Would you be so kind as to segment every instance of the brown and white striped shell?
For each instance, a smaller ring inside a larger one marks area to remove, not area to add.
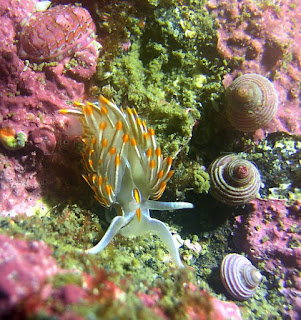
[[[256,74],[245,74],[235,79],[227,89],[226,94],[226,98],[227,102],[226,107],[226,113],[229,121],[235,128],[243,132],[252,132],[262,127],[271,121],[275,115],[278,107],[278,95],[274,87],[273,83],[263,76]]]
[[[247,258],[243,256],[238,254],[232,253],[225,256],[222,262],[220,270],[221,277],[223,284],[230,295],[234,298],[241,301],[245,300],[251,297],[255,294],[258,287],[262,279],[262,276],[260,272]]]
[[[222,156],[216,159],[209,167],[209,173],[211,180],[211,185],[210,192],[213,197],[219,201],[230,206],[242,205],[250,201],[255,198],[260,188],[261,181],[259,172],[255,165],[248,160],[242,159],[238,156],[231,153],[230,155]]]

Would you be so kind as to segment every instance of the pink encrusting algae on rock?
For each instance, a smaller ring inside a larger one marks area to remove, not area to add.
[[[56,274],[60,271],[55,259],[51,257],[51,250],[44,242],[36,241],[27,242],[23,240],[13,239],[5,235],[0,235],[0,289],[1,293],[0,306],[0,317],[3,318],[9,314],[23,299],[38,292],[47,278]]]
[[[145,310],[152,317],[163,319],[170,319],[170,305],[165,303],[170,292],[159,287],[149,287],[146,292],[145,289],[132,291],[128,291],[129,278],[115,282],[116,278],[103,268],[92,264],[93,273],[80,272],[80,269],[73,270],[61,269],[56,261],[52,256],[52,250],[42,241],[30,241],[12,238],[6,235],[0,235],[0,288],[1,292],[0,307],[0,319],[13,319],[50,318],[80,320],[86,319],[84,311],[89,310],[91,316],[102,314],[106,319],[106,316],[128,319],[127,315],[144,314]],[[235,303],[222,301],[210,295],[193,284],[185,281],[181,285],[181,290],[174,292],[175,300],[180,299],[180,304],[176,307],[183,318],[198,320],[202,319],[207,320],[211,319],[220,320],[241,320],[242,318],[239,307]],[[133,301],[133,296],[137,297]]]
[[[219,320],[242,320],[242,316],[239,307],[233,302],[222,301],[209,295],[206,291],[199,288],[192,283],[185,283],[182,289],[184,293],[184,296],[181,301],[179,307],[180,305],[181,310],[177,311],[177,315],[176,319],[180,319],[183,318],[193,320],[208,320],[212,319]],[[145,306],[151,309],[154,314],[161,319],[170,319],[170,311],[166,312],[159,302],[165,298],[163,291],[159,288],[150,288],[148,293],[140,292],[139,291],[138,296]]]
[[[292,134],[301,134],[301,128],[300,122],[301,116],[300,100],[301,96],[300,88],[301,74],[301,32],[300,28],[301,20],[301,2],[297,0],[284,0],[276,4],[269,4],[265,2],[257,2],[249,0],[210,0],[207,5],[209,11],[216,16],[218,26],[218,42],[217,47],[219,52],[233,67],[233,71],[224,78],[224,85],[226,89],[239,74],[254,73],[259,74],[271,79],[279,96],[279,107],[273,120],[262,128],[256,131],[254,137],[259,139],[271,132],[282,131]]]
[[[301,315],[301,280],[300,276],[301,264],[301,247],[300,249],[301,235],[300,229],[301,223],[301,203],[299,200],[290,206],[286,206],[284,200],[270,200],[256,199],[251,202],[251,208],[248,214],[236,217],[236,222],[234,236],[234,242],[239,249],[246,253],[250,259],[256,264],[261,262],[265,270],[277,276],[281,284],[280,290],[287,298],[294,309],[290,312],[293,319],[298,319],[297,314]]]
[[[67,122],[56,110],[68,107],[71,101],[83,99],[85,92],[85,81],[89,80],[96,71],[98,48],[91,41],[95,27],[88,12],[82,8],[74,6],[61,6],[57,9],[49,9],[44,12],[35,13],[35,6],[38,0],[26,0],[22,1],[2,0],[0,5],[0,130],[1,169],[0,174],[0,210],[2,215],[31,214],[35,213],[34,206],[41,207],[42,189],[41,182],[46,181],[48,185],[58,185],[55,174],[50,174],[49,167],[47,176],[41,163],[44,158],[55,154],[52,160],[58,163],[66,163],[65,155],[58,151]],[[61,41],[57,43],[46,41],[38,51],[39,40],[47,38],[43,26],[56,32],[59,20],[65,25],[60,28]],[[57,57],[64,59],[49,64],[35,65],[24,59],[29,59],[33,55],[35,62],[46,60],[47,51],[52,58]],[[44,19],[40,20],[40,28],[28,29],[37,14],[39,18],[44,15]],[[29,43],[38,50],[30,51]],[[57,11],[67,11],[60,16]],[[40,59],[37,52],[41,54]]]

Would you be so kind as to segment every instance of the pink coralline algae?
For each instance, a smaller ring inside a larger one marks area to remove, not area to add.
[[[49,154],[53,153],[56,147],[56,139],[54,131],[50,128],[42,127],[36,129],[32,131],[30,135],[30,139],[35,147],[36,147],[44,154]]]
[[[286,206],[284,200],[266,200],[258,199],[252,201],[250,212],[246,215],[236,217],[236,230],[234,234],[234,242],[240,250],[247,253],[249,258],[256,264],[261,262],[265,270],[279,277],[280,285],[280,290],[288,299],[291,302],[293,309],[291,313],[293,319],[297,319],[296,315],[301,313],[301,280],[300,276],[301,266],[301,250],[300,246],[301,240],[301,204],[299,200],[290,206]]]
[[[51,250],[43,241],[30,241],[13,239],[5,235],[0,235],[0,290],[1,294],[0,303],[0,319],[28,319],[40,313],[44,315],[53,316],[60,314],[60,319],[84,320],[83,318],[68,310],[67,306],[76,304],[86,298],[87,294],[84,289],[75,284],[68,284],[61,287],[55,288],[50,281],[51,277],[60,274],[68,272],[59,268],[56,261],[51,255]],[[62,310],[60,306],[65,306],[66,310]]]
[[[9,314],[16,306],[21,301],[31,295],[38,292],[46,279],[47,278],[58,273],[59,269],[55,260],[50,255],[51,251],[45,243],[37,241],[25,242],[27,241],[12,239],[5,235],[0,235],[0,289],[1,293],[0,306],[0,317],[3,318]]]
[[[230,319],[235,320],[242,320],[242,318],[240,310],[236,304],[232,302],[221,301],[218,299],[209,295],[206,291],[200,289],[191,283],[186,283],[183,289],[185,298],[181,299],[181,311],[176,312],[179,319],[180,318],[194,320],[209,320],[213,319],[218,320],[226,320]],[[164,309],[160,305],[160,300],[165,298],[164,296],[159,288],[152,288],[149,293],[138,293],[138,296],[145,306],[151,309],[154,314],[162,319],[170,319],[170,315],[165,314]]]
[[[52,185],[58,185],[54,180],[56,176],[43,168],[41,163],[46,156],[56,162],[66,164],[68,160],[58,151],[67,120],[56,111],[62,108],[66,108],[72,101],[85,98],[85,82],[91,78],[96,70],[98,54],[98,48],[90,42],[95,28],[90,16],[85,9],[74,6],[61,6],[57,9],[49,9],[45,12],[35,13],[35,6],[38,0],[25,0],[20,2],[12,0],[2,0],[0,4],[0,133],[1,168],[0,173],[0,210],[2,215],[29,214],[35,213],[32,207],[39,206],[42,192],[41,184],[47,171],[47,184]],[[60,22],[64,24],[65,42],[52,43],[52,49],[42,47],[38,49],[39,43],[37,39],[45,39],[46,35],[44,27],[53,31]],[[64,60],[48,63],[46,61],[39,65],[23,59],[31,58],[30,54],[34,54],[35,61],[44,60],[48,49],[52,58],[59,57]],[[42,13],[46,17],[35,30],[28,31],[29,26],[33,23],[33,17],[41,17]],[[64,10],[68,12],[61,15],[56,14],[53,18],[53,12]],[[35,46],[36,51],[30,51],[29,43]],[[40,60],[38,56],[39,49],[41,56]],[[88,22],[82,20],[86,17]],[[24,38],[25,33],[29,38]]]
[[[139,314],[144,311],[156,318],[165,319],[171,319],[170,306],[166,304],[166,296],[171,295],[168,290],[159,287],[149,288],[148,293],[139,291],[127,293],[129,279],[118,280],[119,284],[114,282],[107,271],[97,266],[92,267],[93,273],[80,272],[78,269],[73,271],[59,268],[50,248],[43,241],[29,241],[11,238],[6,235],[0,235],[0,318],[20,320],[40,317],[52,317],[60,319],[81,320],[86,318],[76,313],[83,314],[80,310],[90,309],[92,318],[94,313],[101,314],[103,318],[111,319],[112,314],[119,318],[127,318],[128,314]],[[174,299],[179,301],[177,308],[177,318],[196,320],[241,320],[242,316],[238,307],[235,303],[221,301],[189,282],[179,280],[178,286],[181,286],[181,290],[175,292]],[[59,279],[67,279],[67,285]],[[133,304],[133,293],[137,298]]]
[[[19,55],[21,58],[36,61],[59,61],[67,56],[71,56],[77,51],[89,45],[92,41],[94,37],[96,27],[88,11],[81,7],[59,5],[42,12],[34,12],[29,18],[22,22],[22,29],[20,33],[20,46]]]
[[[254,73],[260,74],[272,80],[279,97],[279,106],[276,116],[271,122],[255,132],[255,138],[262,138],[269,132],[283,131],[293,134],[301,134],[300,120],[301,114],[300,102],[301,94],[299,86],[301,79],[301,18],[300,14],[301,4],[300,0],[284,0],[275,5],[264,2],[257,2],[250,0],[210,0],[208,4],[208,10],[215,15],[218,25],[218,42],[217,47],[219,52],[233,67],[233,71],[225,77],[224,84],[226,89],[239,74]]]

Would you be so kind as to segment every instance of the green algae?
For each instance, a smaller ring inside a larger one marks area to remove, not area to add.
[[[285,133],[274,133],[267,136],[267,138],[254,147],[251,153],[247,155],[248,160],[255,162],[259,169],[264,185],[260,190],[260,194],[263,198],[286,199],[289,204],[301,199],[300,182],[301,177],[300,160],[301,140],[299,136],[289,135]]]
[[[124,3],[116,5],[113,10],[110,4],[101,6],[99,18],[99,25],[103,33],[110,33],[109,42],[103,55],[99,60],[96,78],[102,94],[113,100],[117,105],[122,107],[131,106],[136,108],[141,116],[155,129],[158,141],[162,148],[164,153],[169,154],[173,157],[177,156],[186,148],[184,155],[193,162],[195,167],[203,164],[201,159],[197,161],[190,154],[190,142],[194,125],[207,113],[217,109],[224,91],[222,83],[222,78],[229,70],[225,61],[221,59],[216,50],[217,39],[214,20],[205,8],[205,1],[184,1],[181,5],[176,1],[166,1],[154,1],[134,2],[134,11],[132,5],[128,6]],[[190,170],[182,170],[186,174],[183,180],[192,182],[190,187],[198,193],[208,190],[208,178],[197,170]],[[131,42],[129,50],[118,50],[122,42]],[[104,12],[110,12],[104,23],[101,23]],[[178,193],[182,193],[182,185],[178,184]],[[208,127],[209,122],[203,121],[203,126]],[[189,167],[189,160],[184,165]],[[115,39],[119,39],[120,43],[116,43]]]

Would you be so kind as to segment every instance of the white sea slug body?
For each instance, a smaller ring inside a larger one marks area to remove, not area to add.
[[[103,206],[108,208],[114,206],[117,212],[104,236],[97,245],[85,252],[95,254],[104,249],[118,232],[124,236],[133,235],[137,236],[151,232],[157,234],[165,244],[177,266],[183,267],[179,254],[178,249],[168,228],[164,223],[156,219],[151,218],[149,210],[171,210],[189,208],[193,207],[192,203],[182,202],[162,202],[154,201],[160,198],[165,189],[167,182],[174,172],[170,170],[172,162],[171,156],[163,159],[160,147],[157,146],[154,130],[146,126],[145,122],[140,119],[134,108],[128,108],[124,111],[101,95],[97,104],[89,103],[75,103],[75,109],[63,109],[59,111],[63,114],[73,114],[79,116],[83,129],[84,135],[82,140],[85,145],[85,151],[83,157],[88,173],[83,176],[95,193],[95,197]]]

